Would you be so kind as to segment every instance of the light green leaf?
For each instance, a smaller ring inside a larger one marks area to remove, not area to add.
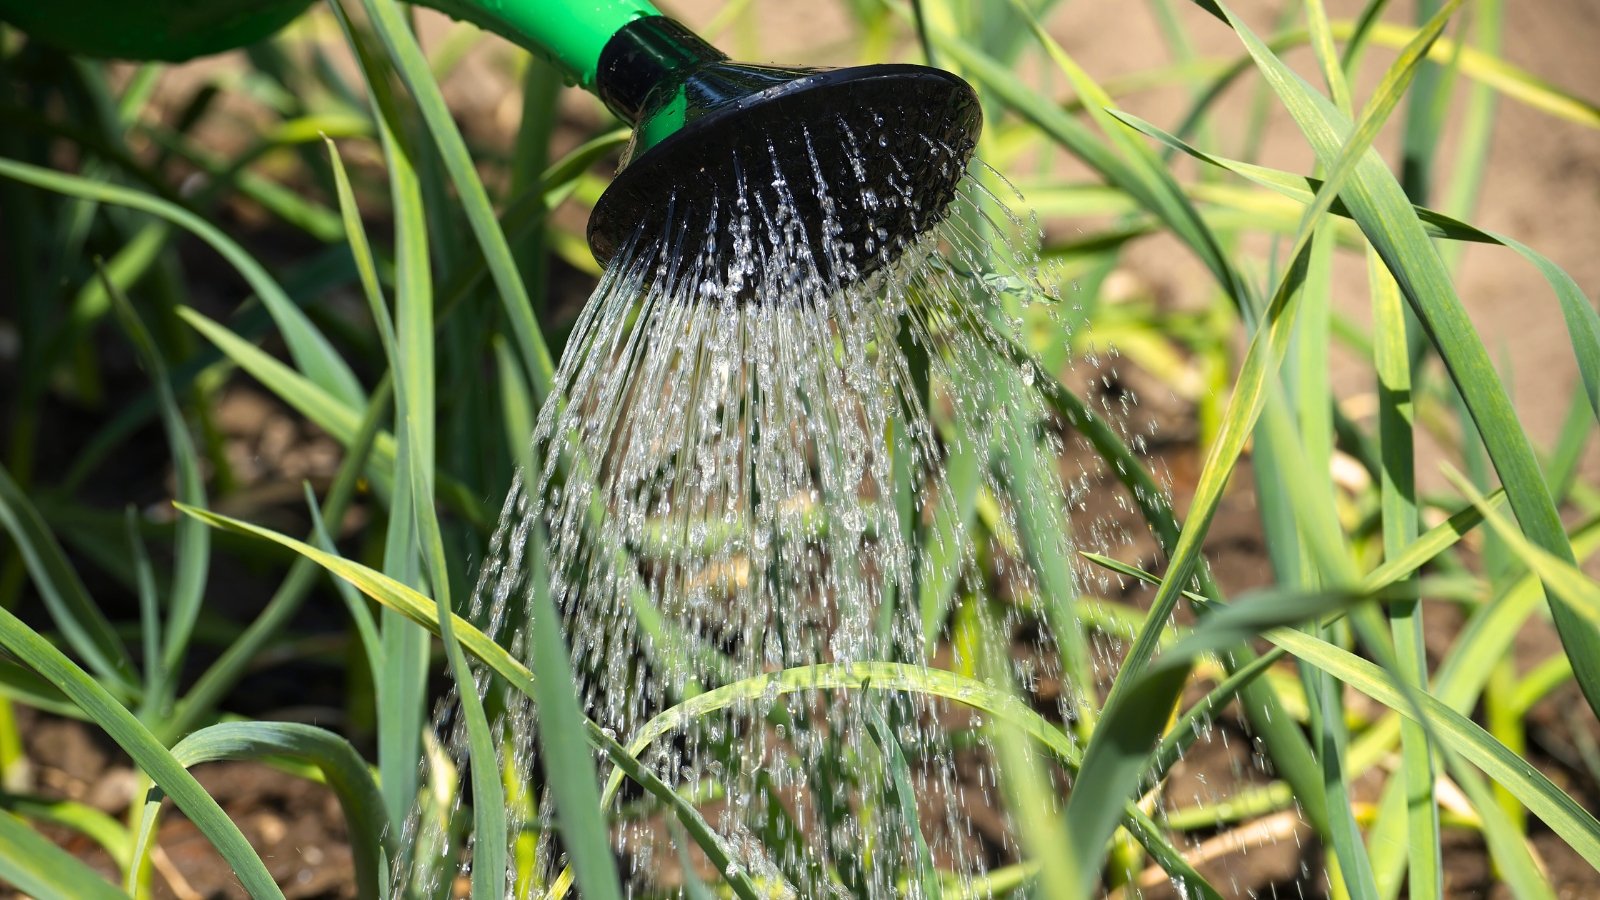
[[[38,900],[126,900],[127,895],[103,879],[84,862],[57,846],[34,830],[23,820],[8,812],[0,811],[0,881]]]
[[[361,897],[381,897],[387,873],[384,861],[394,857],[393,846],[398,836],[390,827],[381,795],[365,762],[346,739],[325,729],[298,723],[254,721],[217,724],[190,734],[172,748],[172,755],[185,767],[221,760],[259,760],[283,758],[309,764],[319,769],[342,806],[348,826],[358,891]]]
[[[0,644],[60,689],[133,758],[135,762],[177,805],[214,845],[252,896],[269,900],[283,896],[269,872],[234,823],[203,788],[141,722],[104,689],[51,644],[8,611],[0,607]]]
[[[162,675],[156,681],[156,696],[145,700],[158,708],[171,701],[204,596],[210,557],[210,535],[201,523],[179,521],[175,526],[175,569],[167,605],[166,627],[159,659]],[[167,366],[154,340],[125,294],[100,268],[98,274],[125,332],[129,337],[154,386],[160,415],[172,457],[176,480],[176,496],[182,503],[205,506],[206,496],[195,444],[170,383]]]

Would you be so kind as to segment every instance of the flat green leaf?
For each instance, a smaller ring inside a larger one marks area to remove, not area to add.
[[[1419,524],[1414,468],[1415,446],[1415,407],[1410,361],[1410,327],[1397,286],[1374,254],[1367,255],[1374,324],[1374,356],[1379,393],[1378,433],[1382,463],[1379,472],[1379,499],[1385,561],[1402,557],[1414,543]],[[1409,865],[1409,889],[1415,897],[1442,897],[1442,854],[1438,808],[1434,798],[1436,775],[1431,738],[1420,724],[1408,721],[1402,729],[1401,769],[1394,777],[1398,800],[1405,811],[1406,843],[1385,844],[1378,839],[1381,821],[1370,836],[1373,860],[1385,898],[1398,895],[1400,869]],[[1398,602],[1388,609],[1399,674],[1411,689],[1425,689],[1428,681],[1421,598]],[[1392,891],[1381,884],[1385,877],[1392,878]],[[1396,860],[1385,863],[1391,853]]]
[[[1201,470],[1188,522],[1172,552],[1167,579],[1161,584],[1143,625],[1128,651],[1103,709],[1104,716],[1129,723],[1118,727],[1117,746],[1107,742],[1097,754],[1093,742],[1085,753],[1096,753],[1097,767],[1105,767],[1106,783],[1131,794],[1138,777],[1138,769],[1129,762],[1130,747],[1141,747],[1140,767],[1157,739],[1155,729],[1136,736],[1130,729],[1161,726],[1143,714],[1152,706],[1161,706],[1163,717],[1173,701],[1158,702],[1160,692],[1180,690],[1183,679],[1165,671],[1159,680],[1147,684],[1140,679],[1184,588],[1200,567],[1200,547],[1232,471],[1259,416],[1267,383],[1279,366],[1293,325],[1299,282],[1306,257],[1303,237],[1292,265],[1274,295],[1247,350],[1234,395]],[[1116,826],[1116,812],[1096,803],[1101,797],[1075,791],[1068,801],[1068,821],[1072,834],[1070,851],[1079,855],[1081,870],[1094,871],[1088,864],[1099,857]]]
[[[0,807],[31,822],[52,824],[69,829],[95,842],[120,866],[126,869],[132,857],[132,836],[123,823],[94,807],[78,801],[0,792]]]
[[[174,541],[175,569],[167,605],[166,627],[159,658],[162,676],[156,679],[156,696],[145,701],[160,705],[171,701],[204,596],[210,557],[210,536],[202,523],[181,521],[176,523]],[[98,273],[119,320],[149,374],[157,398],[158,409],[173,460],[178,501],[202,507],[207,501],[195,443],[170,383],[167,366],[153,338],[124,292],[112,282],[103,268]]]
[[[928,900],[942,900],[942,887],[931,852],[921,828],[915,786],[904,750],[881,710],[875,707],[870,710],[867,726],[886,768],[889,782],[887,788],[894,810],[904,828],[911,833],[915,856],[912,862],[913,883],[918,886],[920,895]]]
[[[803,694],[817,690],[900,691],[954,701],[1005,722],[1010,733],[1039,743],[1070,770],[1076,770],[1083,756],[1075,741],[1014,694],[977,679],[947,671],[900,663],[858,662],[847,664],[823,664],[798,667],[748,678],[701,693],[661,713],[641,726],[629,743],[628,752],[635,757],[666,736],[716,712],[755,701],[770,702],[774,695]],[[1149,818],[1132,802],[1122,803],[1128,829],[1171,875],[1178,876],[1209,900],[1219,895],[1188,865]],[[609,803],[622,785],[622,774],[615,774],[607,780],[602,802]]]
[[[423,627],[438,633],[438,606],[434,601],[386,575],[278,533],[208,511],[178,505],[181,511],[216,527],[268,540],[290,549],[354,585],[366,595]],[[721,840],[696,809],[650,771],[629,751],[592,721],[584,720],[583,727],[589,743],[607,754],[618,769],[617,782],[626,776],[673,810],[679,820],[712,862],[725,872],[733,858]],[[533,673],[473,625],[457,615],[452,615],[452,630],[462,647],[523,695],[537,699]],[[727,879],[736,894],[745,900],[755,900],[757,892],[747,872],[739,871]]]
[[[1167,169],[1152,157],[1135,152],[1131,160],[1120,157],[1102,143],[1088,127],[1022,82],[1010,68],[958,37],[938,30],[931,35],[936,46],[954,59],[977,85],[1039,127],[1045,134],[1088,164],[1111,184],[1138,199],[1140,206],[1155,214],[1196,253],[1241,310],[1249,310],[1249,290],[1193,208],[1176,185]],[[1080,82],[1080,89],[1092,86],[1086,75]],[[1068,64],[1067,72],[1076,73],[1078,67]],[[1057,57],[1058,64],[1067,61],[1064,54]]]
[[[91,597],[37,510],[12,479],[4,467],[0,465],[0,522],[10,534],[49,613],[68,644],[90,668],[124,696],[132,695],[137,683],[134,667],[126,649],[117,637],[109,621]]]
[[[532,308],[509,245],[476,170],[474,162],[438,87],[414,34],[406,24],[399,7],[393,0],[363,0],[363,4],[389,52],[391,61],[409,89],[453,183],[499,293],[505,313],[537,397],[542,402],[554,388],[554,362],[532,312]]]
[[[1079,893],[1086,896],[1099,869],[1091,861],[1103,858],[1105,845],[1113,830],[1105,826],[1106,815],[1088,815],[1087,810],[1103,810],[1107,805],[1118,811],[1148,774],[1155,739],[1161,733],[1198,657],[1228,650],[1244,643],[1270,628],[1312,621],[1331,613],[1345,611],[1364,598],[1359,594],[1276,591],[1220,608],[1204,618],[1189,635],[1156,658],[1137,679],[1123,684],[1124,703],[1108,705],[1084,753],[1067,807],[1068,841],[1066,851],[1075,854],[1090,870],[1080,873]]]
[[[1456,241],[1497,244],[1516,251],[1537,269],[1550,285],[1561,308],[1580,373],[1596,419],[1600,421],[1600,314],[1589,302],[1576,282],[1562,269],[1546,257],[1514,238],[1477,227],[1425,207],[1411,207],[1422,228],[1430,235]],[[1226,158],[1200,150],[1154,125],[1127,112],[1113,111],[1114,115],[1132,128],[1210,165],[1227,170],[1294,200],[1308,203],[1324,186],[1321,180]],[[1356,216],[1344,202],[1335,202],[1329,211],[1352,220]]]
[[[45,169],[14,160],[0,159],[0,175],[51,191],[108,204],[127,207],[165,219],[194,234],[221,254],[242,276],[270,312],[283,335],[297,366],[317,386],[351,407],[363,405],[365,396],[357,379],[333,347],[253,257],[209,222],[166,200],[128,188]]]
[[[1044,379],[1037,386],[1051,407],[1103,458],[1134,501],[1157,542],[1169,556],[1177,554],[1182,535],[1168,495],[1112,425],[1056,379]],[[1327,822],[1327,811],[1320,792],[1320,773],[1305,737],[1284,710],[1280,699],[1270,686],[1250,680],[1243,684],[1245,712],[1287,780],[1294,784],[1306,814],[1319,829]],[[1009,360],[1016,366],[1035,364],[1025,349],[983,330],[976,332],[1000,358]],[[1223,659],[1230,672],[1249,665],[1255,655],[1249,647],[1240,647]],[[1194,577],[1206,596],[1222,596],[1207,570],[1202,566]],[[1152,640],[1157,647],[1162,639],[1158,628]]]
[[[355,436],[360,416],[354,411],[365,405],[354,407],[347,405],[306,377],[240,337],[224,326],[187,307],[178,309],[178,316],[203,335],[249,374],[319,427],[346,444]],[[379,434],[374,446],[373,478],[387,491],[392,477],[386,469],[391,470],[396,450],[393,436],[385,432]]]
[[[623,895],[612,856],[610,836],[601,814],[602,801],[592,757],[584,737],[583,715],[558,612],[550,594],[547,546],[540,528],[533,536],[530,558],[535,560],[529,626],[535,682],[535,698],[540,710],[539,740],[548,771],[557,774],[549,780],[564,841],[572,858],[572,870],[584,897],[619,898]]]
[[[348,824],[358,892],[363,897],[381,897],[387,874],[385,860],[393,857],[393,845],[398,836],[390,830],[381,795],[365,762],[346,739],[323,728],[297,723],[255,721],[216,724],[190,734],[172,748],[172,755],[185,767],[222,760],[261,760],[281,758],[309,764],[319,770],[339,801]]]
[[[242,678],[258,655],[289,623],[306,599],[318,570],[309,560],[298,560],[291,568],[262,611],[201,675],[188,690],[158,733],[168,742],[175,740],[209,717],[230,689]],[[342,521],[368,463],[380,420],[388,413],[392,382],[385,377],[375,388],[361,422],[329,489],[322,509],[315,518]]]
[[[1593,865],[1600,859],[1600,822],[1534,768],[1441,698],[1404,689],[1399,681],[1379,666],[1307,634],[1287,628],[1274,628],[1260,635],[1282,650],[1322,669],[1406,718],[1428,725],[1440,745],[1450,747],[1504,787]],[[1156,584],[1163,579],[1117,562],[1115,570]]]
[[[1573,553],[1531,445],[1481,340],[1456,296],[1442,262],[1400,186],[1377,153],[1367,151],[1341,195],[1356,220],[1393,275],[1435,345],[1473,417],[1518,520],[1535,544],[1570,564]],[[1243,22],[1217,3],[1261,70],[1312,145],[1323,165],[1333,166],[1340,157],[1351,129],[1349,121],[1288,68]],[[1578,680],[1592,708],[1600,709],[1600,630],[1558,598],[1552,597],[1552,614]]]
[[[63,717],[84,720],[85,716],[60,690],[31,670],[8,660],[0,660],[0,695],[39,710]]]
[[[1534,544],[1512,523],[1491,508],[1472,484],[1455,470],[1447,467],[1446,474],[1466,496],[1478,505],[1491,529],[1532,572],[1555,594],[1579,615],[1600,628],[1600,586],[1574,564],[1554,555]]]
[[[216,802],[141,722],[93,679],[38,634],[6,610],[0,608],[0,645],[55,685],[99,725],[176,804],[217,849],[253,897],[271,899],[283,896],[267,869],[237,827]]]
[[[1462,73],[1522,103],[1551,115],[1591,128],[1600,128],[1600,106],[1553,85],[1493,54],[1477,48],[1461,45],[1449,38],[1440,38],[1431,49],[1429,58],[1441,64],[1456,62]],[[1392,47],[1401,47],[1411,41],[1412,29],[1378,21],[1371,26],[1372,43]],[[1351,29],[1347,23],[1335,23],[1334,32],[1337,37],[1349,36]]]
[[[380,679],[383,668],[383,650],[377,624],[361,595],[344,579],[333,579],[334,586],[349,613],[361,642],[362,648],[367,657],[370,671],[375,684]],[[326,554],[338,556],[338,550],[317,505],[314,492],[309,482],[304,482],[303,488],[317,544]]]
[[[73,856],[32,829],[26,822],[9,812],[0,811],[0,881],[38,900],[126,900],[127,895],[94,872],[87,863]]]
[[[425,224],[417,217],[402,217],[410,224],[399,229],[403,241],[407,232],[416,235],[414,252],[422,254],[417,266],[422,281],[414,280],[397,292],[399,355],[395,362],[401,375],[398,396],[404,422],[402,462],[409,465],[411,507],[424,564],[435,593],[440,637],[448,659],[466,725],[472,789],[473,851],[473,895],[493,897],[505,895],[508,844],[505,801],[494,739],[474,674],[453,632],[449,571],[436,506],[430,499],[435,495],[433,426],[434,402],[434,361],[432,341],[432,291],[426,280]],[[596,890],[595,895],[605,899],[605,892]]]
[[[1557,896],[1547,876],[1533,856],[1529,841],[1497,802],[1492,792],[1482,781],[1481,777],[1453,752],[1448,752],[1446,762],[1453,778],[1467,796],[1482,824],[1483,835],[1500,878],[1519,900],[1556,900]],[[1430,803],[1434,800],[1431,791],[1428,797]]]
[[[1422,718],[1444,746],[1448,746],[1510,792],[1592,866],[1600,867],[1600,822],[1529,763],[1511,752],[1475,723],[1429,694],[1407,694],[1397,687],[1391,675],[1375,665],[1330,644],[1295,631],[1280,629],[1265,634],[1266,638],[1305,661],[1334,675],[1346,684],[1408,718],[1418,718],[1415,703],[1420,698]]]
[[[417,500],[434,496],[425,483],[434,470],[430,428],[411,422],[419,406],[431,427],[434,410],[430,395],[418,398],[417,382],[432,385],[433,371],[430,343],[423,373],[406,370],[397,327],[380,288],[356,202],[337,149],[330,147],[337,191],[350,247],[395,389],[396,423],[395,453],[385,474],[393,486],[384,541],[383,572],[407,585],[423,584],[419,549],[433,550],[433,543],[417,540],[422,515],[433,515],[433,504]],[[338,2],[332,8],[360,65],[383,149],[394,212],[395,292],[409,324],[408,338],[412,341],[419,308],[431,315],[432,294],[427,217],[409,142],[398,137],[415,133],[401,106],[369,25],[351,20]],[[390,818],[403,817],[416,801],[419,777],[415,763],[424,726],[429,648],[428,636],[392,610],[381,609],[379,660],[382,666],[375,681],[378,722],[378,765]],[[415,859],[423,866],[419,878],[433,878],[439,864],[433,857],[450,851],[405,847],[402,868]],[[474,867],[473,886],[503,876],[493,868],[497,847],[486,840],[487,865]],[[469,733],[469,753],[475,754],[481,735],[474,724]],[[485,783],[490,774],[473,765],[474,787]],[[445,642],[452,670],[460,654],[452,641]],[[448,609],[448,580],[443,582],[438,600]],[[496,801],[491,798],[482,805],[486,812]],[[501,893],[491,884],[482,885],[491,893]],[[416,476],[419,467],[427,470],[421,480]],[[437,570],[448,579],[443,565]]]

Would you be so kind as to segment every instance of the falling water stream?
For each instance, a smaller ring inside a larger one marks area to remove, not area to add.
[[[780,174],[775,209],[756,201],[772,192],[726,198],[706,234],[639,234],[613,259],[576,325],[533,438],[536,466],[510,491],[467,616],[519,657],[526,657],[530,585],[545,578],[562,617],[585,713],[626,744],[653,717],[698,692],[767,672],[820,663],[897,662],[926,667],[942,645],[940,666],[994,679],[972,648],[940,644],[950,609],[1002,608],[1001,672],[1051,717],[1071,726],[1075,707],[1063,665],[1090,665],[1040,607],[1076,582],[1062,508],[1061,447],[1028,365],[1018,366],[1004,348],[1026,344],[1025,323],[1062,304],[1037,257],[1038,229],[1000,177],[975,162],[946,209],[918,211],[929,225],[913,243],[830,244],[817,259],[788,193],[813,190],[831,212],[831,192],[860,190],[867,207],[913,203],[912,191],[829,184],[819,171]],[[910,896],[903,874],[923,859],[966,883],[998,861],[970,825],[974,807],[1005,815],[991,769],[958,764],[988,740],[981,719],[962,705],[903,691],[816,689],[780,694],[774,689],[669,731],[641,754],[654,773],[692,798],[746,871],[780,896]],[[428,896],[457,876],[470,851],[447,841],[467,746],[454,702],[440,705],[424,775],[439,794],[409,821],[394,883]],[[533,794],[511,808],[510,835],[538,834],[538,870],[522,883],[552,884],[564,862],[544,781],[535,756],[537,717],[528,700],[496,693],[504,768]],[[638,891],[671,891],[704,857],[682,851],[659,816],[628,819],[633,793],[612,800],[615,848]],[[865,253],[889,263],[865,281],[849,277]],[[908,806],[887,801],[902,770],[915,788]],[[949,149],[929,145],[929,165],[959,165]],[[975,546],[973,520],[983,521],[997,538]],[[737,253],[717,254],[718,236],[731,229]]]

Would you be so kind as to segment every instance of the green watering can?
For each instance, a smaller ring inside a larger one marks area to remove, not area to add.
[[[839,287],[887,265],[944,215],[981,130],[980,107],[970,85],[948,72],[918,65],[880,65],[829,69],[736,63],[645,0],[424,0],[430,6],[503,36],[549,61],[636,129],[621,170],[595,207],[588,229],[590,248],[604,265],[637,233],[648,238],[705,235],[709,252],[732,259],[737,229],[726,225],[739,208],[757,231],[756,240],[778,240],[769,217],[748,210],[793,209],[797,222],[783,222],[783,241],[803,240],[826,285]],[[75,53],[104,57],[177,61],[241,46],[267,37],[308,8],[308,0],[0,0],[0,18],[41,41]]]

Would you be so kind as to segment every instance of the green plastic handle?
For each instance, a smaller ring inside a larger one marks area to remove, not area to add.
[[[41,40],[72,52],[104,57],[177,61],[239,47],[265,38],[305,10],[312,0],[39,0],[0,0],[0,21],[9,22]],[[499,34],[551,61],[572,82],[592,91],[601,54],[612,35],[635,19],[661,14],[648,0],[420,0],[424,4]]]
[[[601,55],[609,39],[634,19],[662,14],[647,0],[483,0],[420,0],[423,4],[475,23],[507,38],[540,55],[567,75],[571,81],[593,91]]]

